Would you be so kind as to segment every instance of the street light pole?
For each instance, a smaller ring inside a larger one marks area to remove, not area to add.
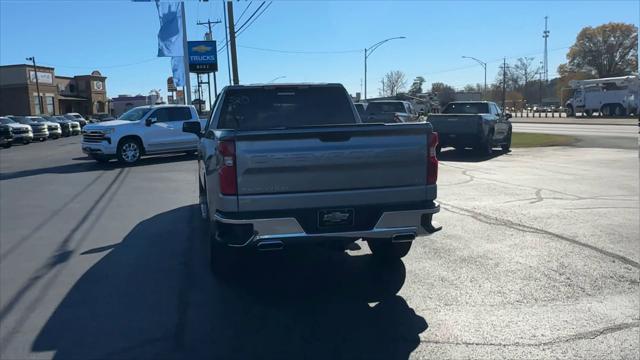
[[[41,94],[39,89],[39,85],[37,69],[35,59],[35,57],[34,56],[26,58],[27,61],[32,61],[33,65],[35,81],[36,83],[37,97],[39,102],[40,114],[44,116],[44,109]]]
[[[364,98],[366,101],[367,97],[367,60],[370,55],[379,47],[385,43],[392,40],[399,39],[404,39],[407,37],[403,36],[399,36],[401,37],[394,37],[386,39],[372,45],[368,48],[364,48]]]
[[[480,60],[474,57],[466,56],[462,56],[462,58],[472,59],[473,60],[480,64],[484,69],[484,92],[483,90],[485,100],[486,100],[487,86],[487,63]]]

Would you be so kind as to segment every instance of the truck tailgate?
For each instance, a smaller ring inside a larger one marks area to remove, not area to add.
[[[238,189],[238,196],[253,195],[329,192],[368,189],[398,188],[425,185],[426,176],[427,139],[432,127],[428,124],[370,125],[353,125],[271,131],[239,132],[235,135]]]
[[[480,125],[480,115],[462,114],[437,114],[435,115],[429,115],[427,121],[431,123],[433,127],[433,131],[437,132],[440,134],[468,134],[477,133]]]

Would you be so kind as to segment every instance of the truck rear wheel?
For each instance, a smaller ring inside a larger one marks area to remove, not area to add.
[[[512,133],[510,129],[505,141],[501,146],[501,148],[505,153],[510,151],[511,144],[512,140]]]
[[[615,108],[614,112],[615,116],[626,116],[626,109],[622,106],[618,104],[619,105],[615,105]]]
[[[412,242],[403,242],[395,243],[391,242],[391,239],[365,239],[374,257],[381,260],[386,261],[394,260],[399,259],[407,255],[411,248]]]

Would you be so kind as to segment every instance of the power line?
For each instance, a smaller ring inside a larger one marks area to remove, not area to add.
[[[258,7],[245,22],[236,29],[236,33],[239,33],[253,18],[261,9],[265,4],[267,2],[263,1]]]
[[[131,63],[123,64],[111,65],[107,65],[99,66],[101,65],[85,66],[72,66],[58,65],[40,62],[41,66],[42,65],[53,67],[65,68],[88,69],[107,69],[123,67],[131,66],[151,62],[162,58],[160,57],[155,57],[147,59]]]
[[[272,3],[272,1],[267,4],[267,5],[260,13],[257,17],[255,17],[252,22],[248,24],[248,23],[251,18],[251,17],[242,25],[243,27],[241,31],[238,31],[236,28],[235,34],[237,38],[242,32],[243,32],[251,26],[268,8]],[[228,45],[229,44],[229,40],[227,40],[224,45],[220,48],[218,49],[218,53],[222,52]],[[259,8],[255,10],[257,11],[261,8]]]
[[[272,5],[273,1],[270,1],[264,9],[249,23],[242,29],[238,32],[237,31],[238,36],[240,34],[250,27],[265,11]]]
[[[359,53],[363,51],[361,49],[345,50],[339,50],[317,51],[312,51],[290,50],[286,50],[266,48],[250,46],[239,46],[238,47],[256,50],[270,52],[290,54],[331,54],[354,53]]]
[[[251,6],[252,2],[249,2],[239,17],[236,21],[236,25],[240,22],[242,18],[250,6]]]

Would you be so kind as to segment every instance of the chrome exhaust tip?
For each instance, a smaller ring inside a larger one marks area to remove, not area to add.
[[[264,240],[266,241],[262,241],[257,244],[257,249],[261,251],[263,251],[282,250],[284,248],[284,244],[282,241],[276,240]]]
[[[417,234],[413,233],[402,233],[400,234],[396,234],[392,236],[392,241],[393,243],[410,242],[414,240]]]

